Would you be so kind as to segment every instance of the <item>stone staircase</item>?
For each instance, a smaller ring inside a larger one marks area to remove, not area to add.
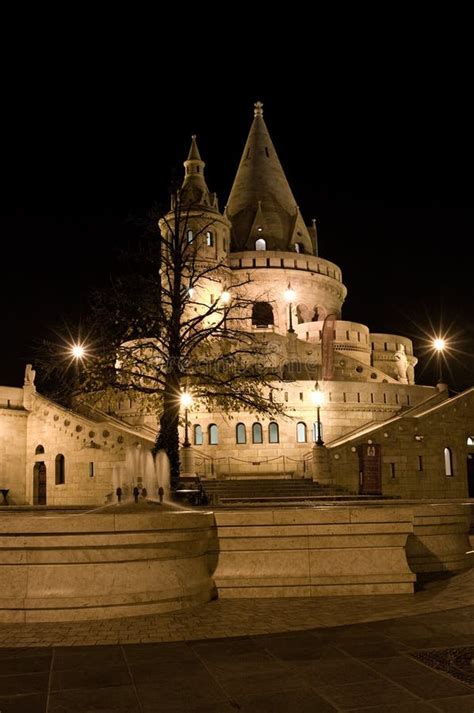
[[[267,477],[258,479],[244,478],[219,480],[213,479],[201,479],[204,490],[211,504],[216,505],[252,504],[259,505],[267,503],[285,504],[308,501],[323,501],[373,499],[379,499],[372,496],[361,496],[351,493],[340,486],[332,485],[323,485],[308,479],[276,479]]]

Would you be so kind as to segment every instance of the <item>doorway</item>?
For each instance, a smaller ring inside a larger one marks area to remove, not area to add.
[[[359,463],[359,494],[382,495],[381,445],[368,443],[362,444],[358,447]]]
[[[34,467],[33,472],[33,505],[47,505],[47,486],[46,467],[44,462],[37,462]]]

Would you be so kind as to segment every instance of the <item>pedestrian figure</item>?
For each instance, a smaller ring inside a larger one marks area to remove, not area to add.
[[[147,490],[144,486],[141,491],[141,495],[143,498],[147,498]]]
[[[133,489],[133,493],[135,502],[138,503],[139,491],[138,487],[136,485]]]
[[[122,495],[122,491],[121,487],[117,487],[116,492],[117,497],[119,504],[121,501]]]
[[[161,485],[158,490],[159,500],[161,505],[163,503],[164,491],[163,487]]]

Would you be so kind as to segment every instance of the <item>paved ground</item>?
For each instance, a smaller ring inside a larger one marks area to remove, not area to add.
[[[474,570],[431,585],[413,595],[351,598],[217,601],[185,613],[104,622],[26,625],[0,625],[0,713],[89,713],[149,713],[173,711],[187,713],[328,713],[335,711],[378,713],[426,713],[430,711],[474,713],[474,669],[469,663],[474,654]],[[455,663],[447,673],[427,665],[441,665],[449,658]]]

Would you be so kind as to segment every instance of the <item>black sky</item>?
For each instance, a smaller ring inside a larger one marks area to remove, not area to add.
[[[254,101],[262,99],[267,126],[305,219],[318,218],[320,255],[340,265],[349,293],[342,317],[367,324],[371,330],[407,334],[418,343],[423,331],[441,325],[455,337],[458,352],[450,357],[452,387],[459,389],[474,383],[472,256],[473,219],[471,205],[472,109],[462,60],[434,43],[402,65],[399,55],[345,56],[343,62],[335,62],[336,51],[312,63],[305,57],[299,65],[256,57],[248,66],[218,67],[219,57],[210,65],[188,63],[177,78],[165,56],[133,62],[127,49],[86,58],[72,53],[38,58],[11,79],[4,91],[5,107],[2,158],[3,187],[0,206],[1,264],[0,384],[21,385],[25,363],[34,361],[34,343],[61,322],[73,330],[86,311],[90,287],[107,282],[116,245],[135,240],[139,232],[135,219],[141,218],[154,201],[166,203],[171,174],[182,167],[192,133],[196,132],[210,190],[216,190],[224,207],[252,119]],[[434,383],[435,371],[417,349],[421,358],[416,377],[420,383]]]

